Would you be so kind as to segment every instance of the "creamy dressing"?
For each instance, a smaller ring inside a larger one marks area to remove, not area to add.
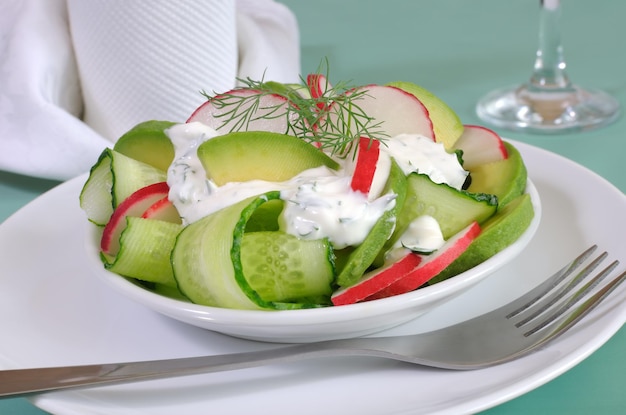
[[[328,237],[336,249],[340,249],[360,244],[369,233],[374,225],[384,212],[394,207],[396,194],[387,194],[370,201],[364,193],[352,191],[350,184],[352,177],[341,173],[346,171],[341,169],[337,175],[316,177],[298,176],[291,181],[296,184],[281,191],[281,199],[286,201],[285,209],[283,214],[285,231],[303,239],[319,239]]]
[[[396,247],[403,247],[408,248],[414,251],[423,252],[431,252],[440,248],[445,243],[440,226],[436,219],[428,215],[422,215],[414,220],[407,229],[401,236],[398,241]]]
[[[384,144],[380,146],[381,151],[387,152],[391,158],[392,156],[406,175],[412,172],[416,172],[428,175],[433,182],[438,183],[445,183],[459,191],[462,187],[468,174],[463,168],[459,162],[456,154],[448,153],[445,149],[442,143],[437,143],[427,137],[416,134],[401,134],[384,141]]]
[[[169,198],[178,210],[185,224],[190,224],[212,213],[250,197],[271,191],[280,191],[285,204],[280,226],[282,230],[303,239],[313,239],[328,238],[336,249],[359,245],[363,241],[379,218],[395,205],[396,194],[381,194],[389,174],[391,158],[395,159],[406,174],[415,171],[429,175],[434,182],[447,184],[460,189],[467,174],[462,168],[454,154],[448,154],[442,146],[425,137],[405,134],[387,140],[380,146],[381,152],[370,196],[351,190],[351,170],[345,166],[336,171],[324,166],[307,170],[284,182],[273,182],[258,180],[243,182],[231,182],[219,187],[206,177],[206,172],[197,155],[197,146],[220,133],[202,123],[194,122],[176,125],[165,131],[175,146],[175,157],[168,171]],[[401,239],[401,244],[406,248],[416,248],[428,250],[442,243],[441,232],[435,219],[431,217],[422,217],[409,227]]]
[[[214,129],[198,122],[174,125],[165,131],[173,144],[175,152],[174,159],[168,170],[167,177],[167,182],[170,189],[168,196],[180,214],[184,224],[188,224],[205,216],[197,206],[216,192],[217,186],[206,178],[206,172],[197,155],[197,147],[207,140],[218,135]]]

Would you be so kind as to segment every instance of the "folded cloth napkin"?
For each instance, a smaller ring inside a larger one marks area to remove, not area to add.
[[[296,19],[288,8],[271,0],[187,0],[178,2],[159,0],[0,0],[0,169],[27,175],[62,180],[68,179],[88,170],[104,147],[110,146],[123,133],[139,122],[154,119],[182,122],[206,99],[200,92],[225,91],[235,86],[238,78],[269,79],[284,82],[298,82],[300,69],[299,36]]]

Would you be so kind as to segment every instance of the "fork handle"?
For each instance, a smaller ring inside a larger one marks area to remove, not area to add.
[[[73,366],[0,370],[0,398],[17,396],[64,389],[129,382],[241,369],[294,360],[306,357],[310,358],[328,356],[339,353],[319,346],[321,344],[306,344],[276,348],[267,350],[241,353],[148,361]]]
[[[351,339],[341,340],[278,347],[266,350],[240,353],[134,362],[38,368],[0,370],[0,398],[89,386],[104,385],[147,380],[242,369],[283,362],[322,357],[357,355],[383,356],[385,354],[372,349],[350,347]]]

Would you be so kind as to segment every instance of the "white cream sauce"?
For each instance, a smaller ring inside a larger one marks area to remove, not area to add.
[[[185,224],[190,224],[212,213],[250,197],[270,191],[281,191],[281,198],[286,202],[281,221],[281,227],[284,231],[304,239],[317,239],[327,237],[337,249],[360,244],[383,213],[394,206],[396,194],[380,194],[389,173],[390,158],[394,158],[406,174],[412,171],[428,174],[435,182],[444,182],[458,189],[464,183],[466,173],[453,155],[448,154],[442,146],[425,137],[413,135],[402,135],[385,141],[385,145],[381,145],[380,172],[375,179],[373,197],[352,190],[350,169],[342,168],[336,171],[323,167],[307,170],[285,182],[271,182],[259,180],[228,183],[220,187],[205,177],[206,173],[196,153],[199,144],[219,134],[213,129],[198,122],[175,125],[166,131],[175,147],[175,158],[168,171],[169,198],[178,210]],[[432,218],[417,221],[403,237],[407,245],[434,246]]]
[[[401,134],[384,141],[384,144],[380,146],[381,151],[385,152],[396,161],[405,174],[416,172],[428,175],[434,183],[445,183],[458,190],[462,188],[468,174],[463,168],[459,162],[456,154],[446,152],[442,143],[437,143],[427,137],[416,134]]]

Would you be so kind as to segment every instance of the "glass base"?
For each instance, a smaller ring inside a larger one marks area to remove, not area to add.
[[[524,85],[509,87],[493,91],[479,100],[476,109],[477,114],[481,120],[494,126],[515,131],[546,134],[553,134],[584,131],[603,126],[615,121],[618,117],[620,112],[619,102],[605,92],[597,90],[583,89],[575,86],[568,90],[542,91],[532,91]]]

